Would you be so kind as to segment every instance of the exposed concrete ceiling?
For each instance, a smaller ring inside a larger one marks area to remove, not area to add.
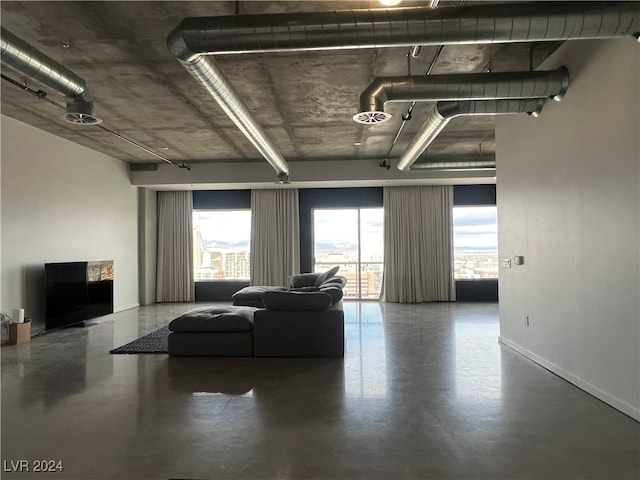
[[[166,47],[166,36],[184,17],[303,11],[307,12],[362,8],[380,8],[378,1],[324,2],[270,2],[170,1],[44,2],[1,1],[1,25],[85,79],[95,102],[95,115],[104,121],[103,126],[178,164],[265,161],[203,88],[197,85]],[[394,144],[410,103],[388,103],[386,109],[394,118],[377,126],[361,126],[351,119],[358,110],[360,94],[376,76],[401,75],[425,73],[438,48],[425,46],[419,59],[409,58],[407,47],[319,52],[231,55],[218,56],[218,63],[289,164],[305,161],[352,160],[397,158],[413,137],[433,103],[418,103]],[[73,125],[62,121],[63,111],[2,81],[2,113],[59,136],[130,163],[159,163],[158,158],[99,127]],[[430,74],[522,71],[538,65],[558,46],[559,42],[444,46]],[[427,156],[454,160],[495,154],[493,116],[455,118],[428,149]],[[3,68],[3,73],[63,104],[63,96],[9,68]],[[402,6],[425,5],[429,2],[404,2]],[[444,2],[440,5],[455,5],[459,2]]]

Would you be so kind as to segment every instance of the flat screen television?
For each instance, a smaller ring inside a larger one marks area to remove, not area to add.
[[[45,302],[46,306],[45,323],[46,330],[78,324],[86,320],[113,313],[113,282],[114,278],[113,261],[89,261],[45,263]]]

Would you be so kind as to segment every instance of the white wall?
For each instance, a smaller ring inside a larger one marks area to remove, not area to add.
[[[1,310],[10,314],[13,308],[25,308],[25,315],[32,318],[36,331],[44,325],[44,262],[114,259],[115,280],[114,285],[114,310],[118,311],[138,306],[137,189],[130,184],[126,165],[120,161],[55,136],[2,115],[1,142],[1,235]]]
[[[563,102],[548,102],[538,120],[522,116],[497,119],[496,127],[499,230],[499,248],[501,258],[523,255],[526,264],[500,270],[500,306],[501,340],[546,367],[633,417],[640,420],[640,235],[639,230],[640,174],[640,46],[630,38],[617,40],[567,42],[541,68],[551,68],[566,65],[571,73],[571,84]],[[530,326],[525,326],[524,316],[529,315]]]

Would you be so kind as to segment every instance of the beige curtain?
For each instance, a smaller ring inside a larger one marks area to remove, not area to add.
[[[385,247],[383,292],[382,299],[389,302],[408,303],[455,300],[452,260],[452,216],[453,188],[449,186],[417,186],[415,187],[385,187],[383,197],[385,225],[384,230]]]
[[[252,190],[251,205],[250,285],[269,285],[286,286],[289,276],[299,272],[299,222],[298,189],[273,189],[269,190]]]
[[[158,195],[158,234],[156,288],[156,302],[190,302],[195,300],[195,289],[193,265],[192,218],[192,212],[193,204],[191,191],[166,192],[160,191]]]

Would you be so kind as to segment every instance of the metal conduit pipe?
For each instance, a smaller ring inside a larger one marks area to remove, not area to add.
[[[457,100],[551,98],[560,101],[569,86],[569,72],[564,66],[556,70],[497,73],[456,74],[401,77],[377,77],[360,96],[360,112],[353,117],[357,123],[374,123],[372,119],[377,119],[377,124],[392,117],[383,111],[386,102]]]
[[[66,102],[66,111],[65,120],[71,123],[82,124],[94,124],[102,122],[93,115],[93,101],[85,82],[81,77],[46,55],[28,44],[2,26],[0,38],[0,53],[1,61],[6,65],[52,88],[65,96]]]
[[[408,171],[413,164],[435,139],[453,117],[467,115],[488,115],[528,113],[536,117],[540,113],[544,104],[544,99],[527,99],[525,100],[486,100],[453,102],[445,101],[438,102],[429,114],[414,138],[398,161],[397,166],[399,170]]]

